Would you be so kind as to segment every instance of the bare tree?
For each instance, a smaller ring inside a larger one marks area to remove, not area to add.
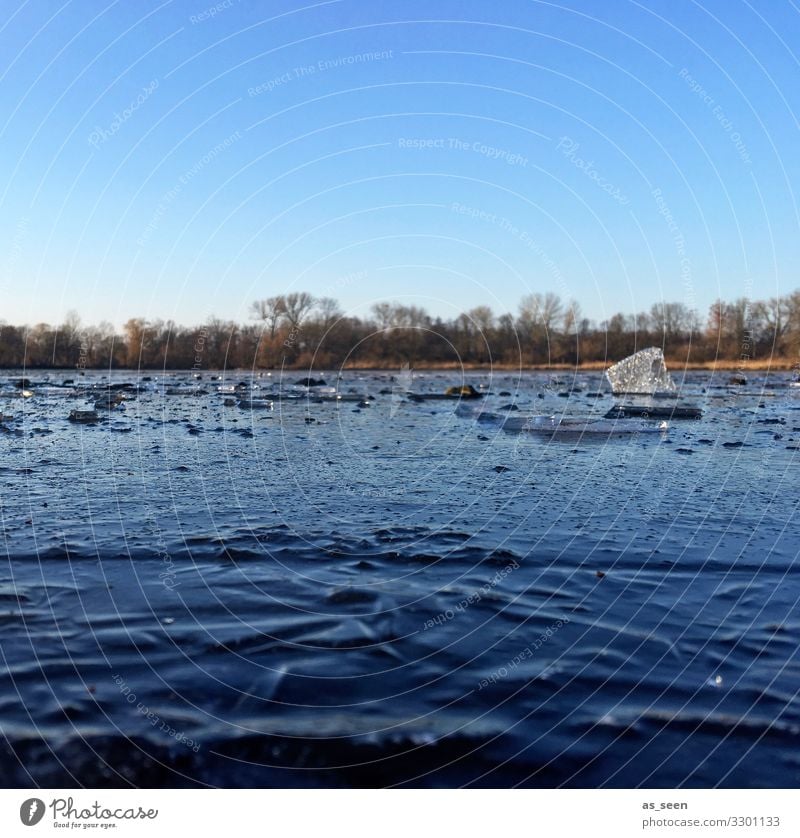
[[[707,335],[709,340],[714,341],[713,351],[716,356],[738,357],[751,352],[745,350],[750,348],[751,338],[749,321],[750,317],[750,308],[749,301],[745,298],[741,298],[731,303],[727,303],[721,300],[717,300],[711,305],[708,318]]]
[[[132,318],[125,323],[124,327],[126,346],[125,362],[127,367],[136,369],[141,367],[144,360],[145,350],[145,341],[147,326],[147,321],[143,318]]]
[[[755,302],[752,306],[751,313],[754,331],[756,332],[757,339],[772,351],[780,352],[783,348],[788,326],[789,306],[787,298],[774,297],[764,301]]]
[[[307,292],[294,292],[284,296],[285,315],[293,329],[299,329],[303,320],[316,303],[315,298]]]
[[[550,291],[545,294],[534,293],[525,296],[520,303],[520,320],[527,325],[541,325],[547,333],[552,331],[562,316],[563,306],[561,299],[555,294]]]
[[[392,321],[392,305],[387,302],[380,302],[372,305],[371,309],[372,313],[375,318],[378,327],[381,331],[385,331],[390,328]]]
[[[582,317],[581,308],[579,303],[573,299],[568,304],[563,316],[563,331],[570,336],[578,333]]]
[[[662,301],[653,305],[650,311],[650,323],[652,331],[660,334],[665,344],[669,345],[677,339],[683,339],[686,333],[691,331],[693,321],[692,313],[685,304],[678,302],[667,303]]]
[[[467,314],[477,331],[485,336],[493,327],[495,318],[493,311],[488,306],[480,305],[470,310]]]
[[[264,322],[269,333],[270,338],[274,339],[279,324],[282,318],[286,315],[287,310],[286,299],[281,295],[255,301],[251,304],[251,310],[256,318]]]
[[[319,315],[319,320],[322,327],[326,331],[343,316],[341,309],[337,300],[329,297],[322,297],[317,302],[317,308]]]

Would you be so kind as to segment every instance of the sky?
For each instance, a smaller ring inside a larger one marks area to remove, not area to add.
[[[20,2],[0,23],[0,319],[10,323],[60,322],[72,310],[85,322],[121,324],[134,315],[197,325],[212,315],[245,322],[252,300],[299,290],[337,298],[347,314],[363,316],[374,302],[390,300],[421,306],[446,319],[478,305],[514,312],[524,294],[551,292],[579,302],[584,315],[600,322],[617,312],[639,312],[660,301],[682,302],[705,317],[712,300],[771,297],[800,288],[800,177],[800,9],[790,0],[551,0],[424,0],[275,0],[64,2]]]

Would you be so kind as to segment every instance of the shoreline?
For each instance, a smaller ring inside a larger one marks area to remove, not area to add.
[[[116,366],[111,368],[103,366],[74,368],[70,367],[4,367],[1,372],[12,374],[32,374],[48,372],[70,373],[79,378],[85,371],[152,375],[179,372],[198,373],[202,375],[217,373],[264,373],[268,372],[315,373],[338,371],[383,372],[395,373],[404,362],[393,364],[351,363],[338,367],[298,365],[254,368],[250,367],[205,368],[201,370],[190,368],[171,367],[141,368]],[[618,360],[584,361],[578,365],[566,363],[537,364],[499,363],[482,364],[470,363],[415,362],[411,367],[411,371],[440,372],[462,371],[467,372],[545,372],[549,371],[566,372],[603,372]],[[788,372],[800,368],[800,360],[795,361],[785,358],[765,360],[721,360],[701,362],[680,362],[666,358],[666,364],[670,374],[682,371],[769,372]]]
[[[470,372],[512,371],[529,372],[564,371],[587,372],[597,371],[602,372],[618,362],[618,360],[584,362],[577,365],[565,363],[541,364],[528,364],[524,365],[503,363],[485,364],[465,364],[419,363],[412,366],[412,371],[452,371],[462,370]],[[666,358],[666,365],[669,372],[673,374],[680,371],[746,371],[757,372],[762,371],[787,372],[800,367],[800,361],[793,362],[789,359],[774,359],[770,361],[743,361],[727,360],[681,363]],[[396,367],[351,364],[340,369],[347,370],[370,371],[394,371]]]

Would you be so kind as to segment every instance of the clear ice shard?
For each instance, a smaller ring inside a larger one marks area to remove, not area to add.
[[[656,347],[651,347],[640,351],[626,358],[609,368],[605,374],[614,394],[630,394],[653,395],[657,393],[672,393],[676,392],[676,387],[666,367],[662,350]]]

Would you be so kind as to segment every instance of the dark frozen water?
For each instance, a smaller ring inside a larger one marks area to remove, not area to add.
[[[41,385],[73,376],[30,374],[36,396],[0,400],[0,411],[16,418],[1,425],[0,713],[3,734],[0,785],[427,786],[796,786],[800,780],[800,658],[798,480],[800,390],[787,388],[788,375],[726,388],[726,375],[689,374],[682,388],[705,412],[701,421],[672,421],[666,434],[562,441],[503,431],[498,424],[456,414],[452,401],[405,402],[388,374],[344,374],[339,389],[375,396],[369,405],[276,401],[274,412],[227,406],[206,372],[206,395],[164,396],[152,382],[118,372],[112,380],[149,386],[98,425],[72,425],[66,415],[87,401]],[[548,387],[550,375],[467,375],[493,409],[515,403],[524,411],[603,414],[615,402],[592,373]],[[456,377],[439,373],[414,377],[414,390],[439,392]],[[253,379],[234,372],[225,384]]]

